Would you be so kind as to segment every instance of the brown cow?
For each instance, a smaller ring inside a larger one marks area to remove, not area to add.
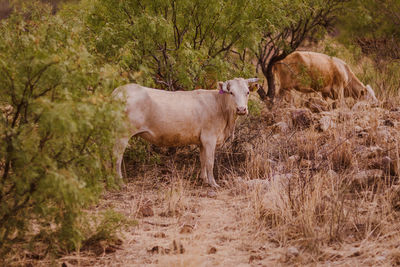
[[[200,145],[201,176],[204,181],[214,187],[219,187],[215,181],[213,171],[215,148],[224,143],[227,138],[233,135],[234,128],[237,115],[244,115],[248,113],[249,84],[256,82],[258,78],[250,79],[235,78],[235,79],[218,83],[219,90],[201,90],[171,92],[149,88],[134,84],[129,84],[115,89],[113,93],[114,98],[126,101],[126,110],[128,121],[129,134],[117,140],[114,150],[118,175],[122,178],[121,167],[122,157],[129,140],[133,136],[139,136],[152,143],[161,146],[180,146],[192,144]]]
[[[328,97],[335,100],[337,99],[341,101],[346,97],[352,97],[355,99],[365,98],[377,102],[373,89],[368,85],[366,86],[358,79],[345,62],[338,58],[315,52],[303,52],[297,51],[289,55],[284,59],[276,63],[273,70],[274,74],[279,85],[279,94],[281,95],[285,92],[294,89],[303,93],[320,92],[324,98]]]

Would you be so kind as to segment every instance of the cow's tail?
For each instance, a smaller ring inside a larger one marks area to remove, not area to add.
[[[378,101],[372,88],[369,84],[367,85],[365,86],[367,87],[365,87],[367,91],[367,98],[371,100],[376,103],[378,103]]]

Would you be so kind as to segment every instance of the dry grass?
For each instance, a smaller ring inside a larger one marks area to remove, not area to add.
[[[260,116],[244,118],[236,130],[236,137],[234,141],[218,150],[215,167],[216,180],[225,188],[217,192],[203,186],[199,178],[198,148],[159,149],[151,146],[144,146],[153,160],[140,160],[141,154],[130,152],[126,153],[127,187],[119,192],[108,192],[99,206],[94,210],[100,211],[111,207],[124,214],[128,219],[137,220],[140,224],[122,232],[120,249],[108,251],[104,250],[98,255],[84,251],[58,259],[58,263],[66,263],[70,266],[134,266],[149,265],[172,266],[295,265],[369,265],[390,266],[400,264],[400,202],[399,167],[400,111],[394,107],[400,100],[392,98],[375,107],[363,102],[355,103],[351,108],[312,113],[304,108],[308,98],[294,100],[300,109],[283,103],[272,110],[263,109]],[[42,259],[34,264],[45,266],[51,262]],[[321,125],[328,117],[330,122],[327,130]]]

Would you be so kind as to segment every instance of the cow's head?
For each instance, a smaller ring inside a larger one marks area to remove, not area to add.
[[[248,114],[248,109],[247,104],[250,90],[255,90],[259,87],[253,86],[258,80],[258,78],[245,79],[241,78],[235,78],[235,79],[222,82],[218,82],[218,88],[221,94],[229,94],[234,100],[236,104],[236,113],[239,115],[243,115]]]
[[[373,90],[370,85],[366,85],[365,89],[366,91],[366,98],[367,100],[372,102],[374,103],[378,103],[378,101]]]

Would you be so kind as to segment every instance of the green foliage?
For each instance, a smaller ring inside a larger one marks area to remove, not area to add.
[[[39,233],[51,241],[49,245],[60,249],[72,249],[78,246],[83,237],[77,225],[77,220],[82,214],[82,208],[96,200],[105,183],[111,186],[116,183],[110,167],[111,149],[115,132],[122,130],[119,126],[123,116],[117,103],[112,103],[107,96],[118,83],[117,73],[109,66],[99,67],[82,42],[78,26],[72,27],[73,21],[67,22],[57,15],[51,15],[51,8],[34,1],[20,7],[8,19],[0,21],[0,107],[2,111],[0,118],[0,253],[5,254],[17,240],[34,241],[28,233]]]
[[[129,220],[122,214],[110,209],[105,211],[99,216],[93,217],[94,226],[86,225],[85,229],[94,229],[86,232],[85,235],[87,237],[83,243],[83,247],[102,241],[109,241],[117,239],[117,230],[126,227],[135,226],[139,223],[136,221]]]
[[[400,2],[397,0],[351,0],[347,5],[346,12],[341,14],[338,26],[340,30],[340,34],[339,38],[341,42],[347,45],[357,45],[361,47],[364,53],[375,56],[377,62],[388,59],[400,60]]]
[[[400,2],[397,0],[353,0],[348,3],[347,8],[346,7],[347,12],[343,13],[340,18],[342,34],[342,40],[345,38],[349,40],[356,38],[388,38],[393,37],[399,39],[400,37]]]
[[[86,20],[88,28],[87,39],[92,46],[92,50],[101,55],[104,62],[112,62],[120,64],[126,71],[126,75],[131,81],[148,86],[161,87],[168,90],[203,88],[208,88],[218,79],[224,79],[236,76],[245,76],[249,74],[249,66],[243,58],[234,60],[235,65],[227,60],[232,49],[236,48],[240,50],[246,46],[247,35],[251,35],[252,16],[247,10],[247,1],[205,0],[184,0],[176,1],[164,0],[126,1],[104,0],[86,1],[85,6],[89,11]]]
[[[257,99],[249,99],[248,103],[248,107],[249,113],[250,114],[254,116],[260,116],[261,114],[262,106],[263,104]]]

